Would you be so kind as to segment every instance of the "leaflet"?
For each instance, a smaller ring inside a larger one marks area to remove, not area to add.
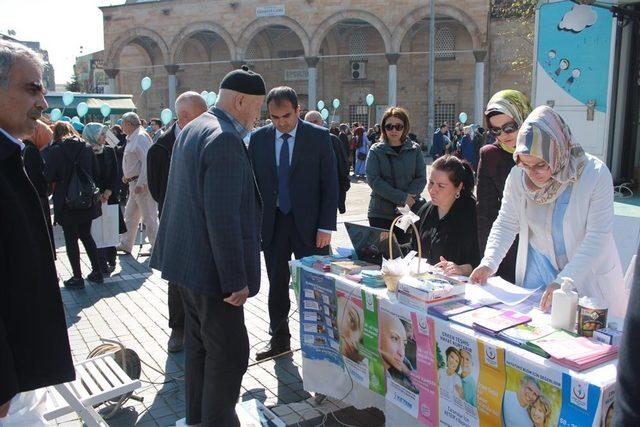
[[[505,353],[505,349],[478,340],[480,372],[477,390],[477,405],[480,425],[494,426],[498,426],[502,425],[502,402],[505,389],[506,376]]]
[[[523,288],[510,283],[499,277],[494,276],[489,278],[485,285],[468,286],[466,298],[474,300],[494,298],[507,305],[516,305],[521,303],[537,292],[541,288],[531,289]]]

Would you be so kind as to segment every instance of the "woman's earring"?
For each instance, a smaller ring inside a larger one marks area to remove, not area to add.
[[[455,196],[455,199],[459,199],[460,195],[460,192],[457,192]]]

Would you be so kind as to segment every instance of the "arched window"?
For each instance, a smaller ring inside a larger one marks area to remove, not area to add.
[[[444,25],[438,27],[436,32],[435,39],[435,57],[438,59],[455,59],[455,42],[456,42],[454,30],[448,26]]]

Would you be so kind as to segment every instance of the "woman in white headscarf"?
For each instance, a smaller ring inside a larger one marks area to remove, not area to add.
[[[516,284],[528,288],[545,288],[540,305],[545,310],[550,309],[552,292],[559,288],[563,277],[572,278],[578,294],[597,298],[607,303],[611,313],[620,316],[626,311],[627,294],[624,288],[621,264],[612,233],[613,215],[613,187],[611,174],[606,166],[596,157],[586,154],[578,142],[574,140],[568,127],[560,116],[546,105],[535,109],[527,118],[519,130],[514,155],[517,167],[512,169],[506,182],[500,212],[492,227],[482,261],[470,276],[473,283],[484,283],[489,276],[495,272],[517,234],[519,238],[516,267]]]

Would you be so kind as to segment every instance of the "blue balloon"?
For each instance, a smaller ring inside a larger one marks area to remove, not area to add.
[[[327,119],[329,115],[329,111],[325,108],[321,110],[321,115],[324,120],[328,120]]]
[[[209,92],[205,97],[205,98],[207,105],[207,106],[211,106],[216,103],[217,98],[217,94],[214,92]]]
[[[336,99],[333,100],[332,104],[334,109],[335,109],[339,108],[340,104],[340,100],[336,98]]]
[[[465,124],[466,123],[468,118],[467,113],[463,112],[462,111],[459,115],[459,121],[463,124]]]
[[[72,103],[74,99],[74,95],[72,92],[68,91],[67,91],[63,93],[62,99],[64,106],[68,106]]]
[[[170,109],[166,108],[162,110],[161,115],[161,119],[164,125],[168,125],[171,121],[173,118],[173,113]]]
[[[368,106],[371,106],[374,102],[374,96],[372,94],[368,94],[366,97],[366,102]]]
[[[102,104],[100,108],[101,113],[104,118],[105,118],[110,115],[111,111],[111,107],[107,104]]]
[[[77,106],[76,109],[79,117],[84,117],[87,113],[89,109],[88,105],[84,102],[80,102]]]
[[[319,100],[317,103],[318,110],[322,110],[324,108],[325,104],[323,100]]]
[[[55,108],[50,112],[50,120],[53,122],[59,121],[61,119],[62,115],[61,109]]]
[[[146,76],[141,80],[141,85],[142,91],[146,91],[147,90],[151,87],[152,83],[152,81],[150,77]]]
[[[72,122],[72,125],[74,129],[80,133],[82,133],[84,129],[85,126],[82,123],[78,122]]]
[[[71,118],[68,116],[63,116],[60,120],[65,122],[69,122],[69,123],[71,122]]]
[[[71,122],[74,123],[81,123],[80,118],[78,116],[74,116],[73,118],[72,116]]]

